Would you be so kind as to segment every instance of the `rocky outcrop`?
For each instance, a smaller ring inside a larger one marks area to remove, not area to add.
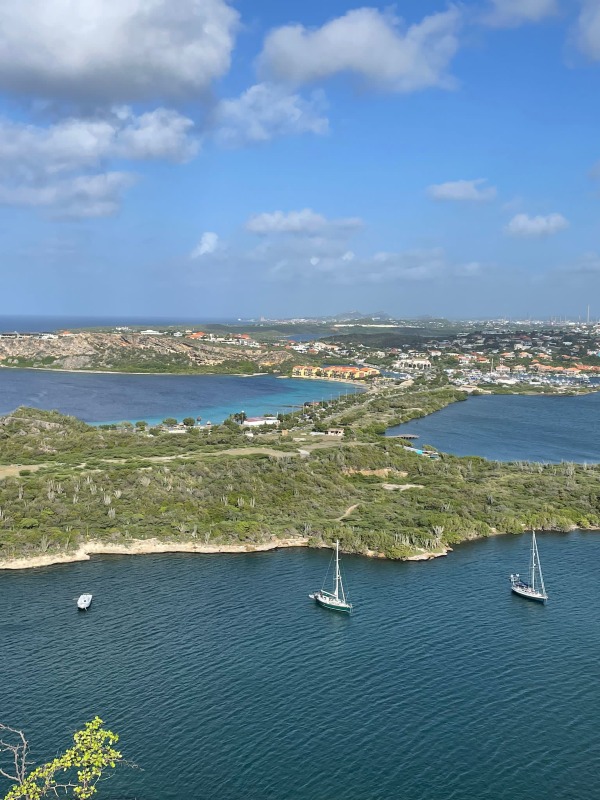
[[[160,371],[174,372],[213,366],[221,367],[241,362],[252,363],[259,371],[264,365],[276,366],[291,358],[286,351],[267,347],[251,348],[219,343],[207,343],[168,336],[157,336],[132,333],[124,334],[82,332],[68,335],[60,335],[52,339],[45,339],[34,336],[22,336],[18,338],[0,337],[0,366],[34,366],[69,370]]]

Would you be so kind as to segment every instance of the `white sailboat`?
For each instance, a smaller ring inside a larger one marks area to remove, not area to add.
[[[531,549],[529,582],[522,580],[519,574],[511,574],[510,578],[511,582],[511,588],[514,593],[531,600],[543,603],[545,603],[548,598],[545,588],[538,551],[535,532],[533,532]]]
[[[315,600],[322,607],[341,612],[351,613],[352,609],[352,604],[348,602],[344,590],[339,562],[339,540],[336,540],[335,559],[335,575],[333,592],[329,592],[323,588],[309,595],[310,598]]]

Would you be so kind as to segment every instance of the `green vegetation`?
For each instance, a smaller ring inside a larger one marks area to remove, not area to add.
[[[0,774],[17,784],[5,795],[4,800],[38,800],[50,796],[72,797],[78,800],[90,800],[97,792],[96,785],[105,770],[123,762],[122,754],[115,748],[119,736],[102,727],[103,721],[97,716],[73,736],[74,745],[47,763],[27,772],[29,745],[23,733],[0,724],[0,732],[7,740],[0,739],[0,753],[6,753],[11,763],[7,770],[0,766]]]
[[[344,550],[359,553],[376,551],[392,559],[436,551],[464,540],[500,532],[508,533],[531,529],[600,528],[600,466],[488,462],[482,459],[445,456],[435,462],[410,451],[405,440],[380,436],[387,425],[412,419],[464,398],[465,394],[449,388],[405,390],[397,387],[342,398],[333,404],[308,404],[302,412],[282,418],[282,431],[256,432],[250,441],[233,419],[207,430],[194,427],[176,435],[156,427],[150,431],[132,426],[103,431],[55,412],[21,409],[0,421],[0,464],[0,477],[0,559],[71,551],[89,539],[120,544],[153,538],[182,543],[255,545],[279,538],[305,537],[316,547],[340,537]],[[308,436],[309,429],[345,426],[346,436],[336,440]]]

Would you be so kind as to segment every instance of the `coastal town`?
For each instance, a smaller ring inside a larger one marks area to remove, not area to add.
[[[385,382],[438,379],[469,391],[491,387],[520,390],[524,387],[548,387],[558,391],[586,385],[600,377],[600,322],[583,322],[431,321],[364,319],[339,322],[324,320],[281,320],[229,325],[205,325],[203,330],[178,326],[147,328],[120,325],[110,329],[63,330],[19,333],[8,331],[0,332],[0,365],[6,367],[34,367],[50,369],[157,372],[268,372],[298,378],[338,381]]]

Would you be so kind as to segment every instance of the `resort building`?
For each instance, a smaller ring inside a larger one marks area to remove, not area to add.
[[[343,366],[331,366],[323,367],[298,365],[293,368],[292,373],[292,377],[313,378],[321,378],[343,380],[362,380],[380,375],[379,370],[369,367]]]

